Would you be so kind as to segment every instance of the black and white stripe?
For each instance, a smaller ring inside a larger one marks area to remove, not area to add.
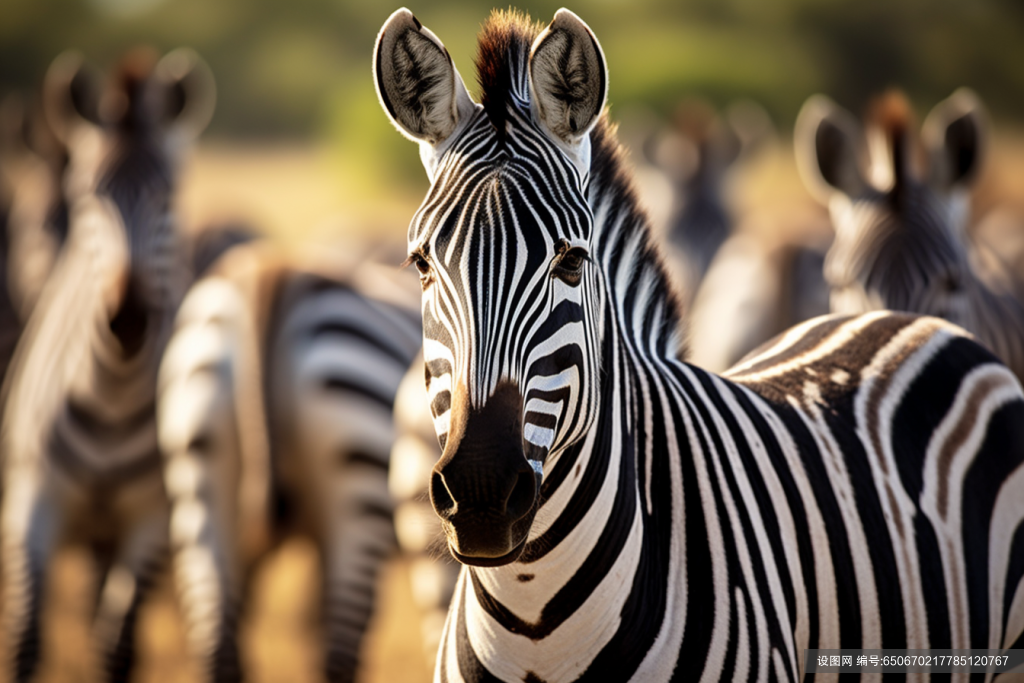
[[[432,186],[409,231],[411,259],[422,273],[426,369],[435,425],[445,449],[431,476],[431,495],[453,554],[465,563],[450,610],[434,679],[442,681],[798,680],[805,648],[1021,647],[1024,546],[1019,530],[1024,514],[1024,395],[1016,378],[996,358],[946,321],[882,312],[859,317],[822,317],[787,332],[722,379],[676,359],[677,313],[603,107],[605,68],[597,40],[578,18],[562,9],[543,33],[518,15],[499,13],[483,28],[478,61],[484,104],[472,103],[440,42],[405,10],[397,11],[380,32],[375,57],[378,93],[399,130],[419,141]]]
[[[386,293],[402,290],[371,262],[327,273],[303,260],[281,256],[280,247],[257,242],[232,248],[186,296],[161,370],[159,404],[160,442],[165,455],[165,479],[172,506],[171,534],[176,582],[191,645],[205,680],[221,682],[242,679],[238,639],[238,625],[252,568],[286,535],[299,532],[313,539],[319,553],[323,578],[321,592],[326,680],[354,681],[362,639],[373,609],[378,569],[394,549],[392,507],[387,487],[389,453],[394,437],[392,406],[401,378],[419,346],[420,327],[414,307]]]
[[[460,565],[451,558],[444,547],[440,523],[431,506],[428,488],[431,470],[441,455],[424,383],[424,364],[422,355],[417,355],[403,379],[396,396],[394,409],[396,437],[391,450],[388,488],[395,507],[394,515],[396,536],[401,554],[406,561],[413,603],[419,615],[424,654],[428,665],[433,665],[443,631],[444,623],[458,577]]]
[[[53,133],[45,118],[39,97],[29,98],[12,93],[0,103],[0,270],[0,377],[5,375],[22,329],[51,270],[68,231],[68,204],[62,185],[68,161],[67,148]],[[47,75],[54,79],[56,69]]]
[[[95,625],[99,662],[106,680],[127,680],[133,660],[133,626],[139,603],[161,565],[166,551],[167,507],[161,479],[155,420],[156,371],[187,276],[171,209],[177,156],[194,131],[182,128],[191,122],[177,109],[167,109],[168,94],[203,67],[190,52],[171,53],[158,63],[148,51],[126,56],[109,90],[124,106],[101,117],[94,111],[74,111],[70,87],[82,63],[69,57],[54,66],[67,71],[66,89],[47,92],[54,121],[64,122],[60,134],[67,143],[71,161],[64,181],[70,207],[68,239],[40,295],[14,357],[7,382],[3,432],[5,493],[2,510],[4,605],[10,681],[31,679],[40,657],[39,618],[48,563],[59,543],[86,543],[95,553],[102,581]],[[186,98],[199,94],[188,88]]]
[[[963,89],[935,107],[924,124],[923,137],[928,164],[926,172],[916,163],[920,150],[915,138],[909,105],[899,93],[889,93],[873,104],[863,134],[871,164],[865,173],[857,162],[863,139],[852,116],[819,95],[806,102],[796,129],[797,158],[806,183],[828,204],[836,237],[825,262],[825,276],[831,291],[832,312],[853,313],[885,308],[944,317],[971,332],[1024,379],[1024,283],[1013,283],[1002,291],[994,289],[974,270],[967,231],[969,186],[979,173],[985,134],[982,107],[973,94]]]

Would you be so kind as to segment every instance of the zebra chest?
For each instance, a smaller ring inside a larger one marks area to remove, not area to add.
[[[158,472],[160,465],[155,418],[156,362],[142,356],[126,362],[111,362],[110,358],[94,351],[92,359],[74,379],[47,435],[47,450],[50,460],[80,486],[91,488],[117,487],[127,481]]]

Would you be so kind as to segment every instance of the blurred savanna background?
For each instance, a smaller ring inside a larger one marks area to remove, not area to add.
[[[99,67],[108,69],[125,50],[144,43],[163,51],[190,46],[209,64],[217,83],[217,105],[211,123],[185,164],[177,209],[187,231],[236,221],[291,245],[317,241],[339,249],[366,241],[404,242],[405,228],[427,186],[416,148],[394,131],[377,103],[370,67],[374,38],[395,5],[345,0],[3,0],[0,4],[0,97],[16,92],[30,98],[55,56],[74,48]],[[920,116],[961,86],[971,87],[989,109],[992,137],[973,208],[979,215],[1000,206],[999,219],[985,224],[992,231],[1014,231],[1020,245],[1024,212],[1024,3],[1016,0],[585,0],[568,5],[593,28],[605,51],[610,73],[610,105],[635,164],[641,193],[657,228],[663,228],[672,202],[671,184],[648,160],[644,146],[684,101],[699,97],[717,109],[742,100],[758,104],[764,140],[729,180],[730,200],[737,213],[766,211],[775,216],[760,229],[820,231],[827,239],[827,220],[797,178],[792,152],[792,124],[805,99],[822,92],[858,115],[873,95],[894,85],[904,90]],[[287,543],[258,573],[242,642],[255,681],[319,681],[315,560],[311,546],[299,539]],[[414,682],[429,680],[405,564],[397,559],[384,574],[381,598],[366,649],[362,681]],[[64,554],[52,574],[42,681],[86,681],[91,572],[85,556],[72,550]],[[141,618],[141,666],[135,680],[151,683],[190,680],[184,642],[168,578]],[[409,7],[444,42],[472,92],[476,33],[494,6],[481,0],[433,0]],[[534,1],[518,7],[547,22],[564,1]]]

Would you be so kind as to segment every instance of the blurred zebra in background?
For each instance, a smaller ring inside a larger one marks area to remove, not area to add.
[[[172,503],[171,535],[176,583],[191,647],[207,681],[236,681],[243,677],[237,634],[249,577],[257,562],[289,533],[301,533],[312,538],[320,555],[326,678],[332,682],[354,680],[362,637],[372,612],[378,569],[394,551],[395,541],[387,479],[389,454],[394,438],[392,407],[400,381],[420,343],[420,325],[414,297],[383,269],[350,254],[351,267],[325,266],[282,254],[281,247],[257,242],[231,248],[193,287],[183,303],[160,373],[159,412],[160,443],[165,456],[165,484]]]
[[[11,93],[0,105],[0,377],[4,377],[22,329],[67,236],[68,224],[68,204],[62,185],[68,161],[67,149],[46,121],[40,97],[30,98]],[[48,71],[44,91],[59,88],[59,69]]]
[[[401,383],[394,403],[396,438],[391,451],[389,490],[395,506],[395,530],[400,550],[409,559],[409,571],[413,599],[420,614],[423,647],[428,665],[433,666],[448,609],[459,573],[459,567],[445,550],[440,522],[431,506],[427,489],[431,470],[441,455],[430,409],[429,399],[424,386],[424,360],[421,352],[413,362]]]
[[[57,59],[47,80],[44,106],[54,131],[68,148],[69,164],[62,182],[69,208],[68,237],[40,293],[14,357],[6,384],[7,400],[3,417],[4,489],[2,508],[3,617],[6,633],[9,681],[29,681],[41,656],[40,619],[46,573],[58,544],[85,543],[95,554],[100,581],[95,627],[99,663],[104,680],[128,680],[133,659],[133,627],[140,602],[166,557],[168,509],[161,479],[155,420],[156,372],[189,276],[172,207],[181,153],[209,121],[214,89],[208,69],[189,51],[175,51],[162,58],[143,48],[126,55],[103,91],[88,77],[80,58],[69,53]]]
[[[796,122],[795,141],[798,166],[807,187],[828,207],[836,234],[824,267],[832,312],[853,313],[884,308],[941,316],[969,330],[1024,379],[1024,284],[999,264],[998,256],[983,253],[968,237],[970,186],[979,174],[987,135],[986,119],[981,103],[972,92],[963,88],[931,110],[918,140],[911,108],[904,95],[894,90],[872,102],[862,130],[852,115],[821,95],[807,100]]]
[[[671,123],[645,141],[644,148],[646,159],[665,176],[672,188],[672,205],[665,229],[665,241],[673,267],[673,275],[685,305],[691,301],[717,252],[735,230],[736,212],[728,197],[731,171],[770,137],[772,125],[766,113],[754,102],[737,102],[720,116],[708,102],[693,97],[676,105]]]
[[[737,183],[743,180],[743,171],[775,136],[769,117],[756,103],[745,101],[732,104],[721,117],[707,104],[696,100],[679,106],[675,119],[675,135],[663,136],[646,155],[673,180],[675,210],[667,232],[669,273],[682,297],[686,326],[687,354],[691,361],[703,368],[720,373],[756,347],[797,322],[828,312],[827,292],[822,275],[825,247],[820,238],[821,230],[795,230],[789,225],[779,229],[779,218],[739,201]]]
[[[723,244],[696,293],[686,316],[688,361],[712,372],[723,372],[756,348],[781,332],[807,319],[828,313],[828,293],[822,274],[826,247],[812,231],[800,239],[774,239],[748,231],[740,231]]]

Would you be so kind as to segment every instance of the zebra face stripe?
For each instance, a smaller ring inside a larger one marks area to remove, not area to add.
[[[529,391],[550,392],[566,389],[578,401],[580,372],[564,374],[566,367],[593,365],[594,345],[585,311],[593,308],[594,284],[586,255],[592,220],[581,180],[573,167],[524,116],[520,120],[522,137],[508,136],[508,144],[500,145],[489,121],[482,113],[441,162],[438,179],[410,226],[410,251],[421,272],[428,386],[432,398],[462,383],[470,407],[482,406],[500,381],[514,381],[530,402]],[[531,433],[544,432],[535,445],[546,452],[569,435],[555,435],[546,418],[536,422],[526,421]],[[442,427],[450,401],[435,402],[435,422]],[[443,444],[447,434],[439,428],[438,435]],[[432,388],[436,380],[446,389]],[[560,183],[551,182],[555,172]]]
[[[603,108],[607,87],[603,53],[589,28],[569,11],[561,10],[547,30],[539,32],[510,21],[507,36],[481,39],[478,63],[483,103],[473,102],[441,42],[404,8],[391,15],[379,34],[374,57],[377,90],[385,111],[402,133],[418,142],[432,186],[408,229],[409,260],[419,271],[423,288],[424,358],[435,427],[444,451],[432,474],[431,499],[445,526],[453,555],[465,562],[493,565],[515,561],[525,544],[536,509],[540,481],[566,447],[580,440],[595,417],[604,290],[600,272],[589,263],[594,220],[587,198],[591,155],[590,131]]]
[[[460,466],[462,442],[452,437],[456,413],[468,421],[484,419],[495,422],[484,427],[504,434],[514,422],[519,459],[540,485],[546,462],[585,434],[597,404],[597,384],[584,378],[597,377],[600,322],[594,312],[600,310],[598,273],[587,256],[593,218],[585,199],[584,181],[573,166],[525,116],[518,118],[501,145],[488,119],[482,114],[442,159],[436,181],[409,229],[410,247],[423,284],[424,352],[427,384],[436,431],[446,454],[434,471],[446,481],[460,479],[452,473]],[[496,414],[486,408],[505,383],[516,388],[516,414]],[[522,525],[521,536],[510,540],[511,545],[521,545],[530,526]],[[473,423],[458,427],[469,432],[479,428]],[[434,505],[443,519],[451,510]],[[456,501],[462,492],[448,490],[446,494]],[[473,560],[453,547],[461,559]]]

